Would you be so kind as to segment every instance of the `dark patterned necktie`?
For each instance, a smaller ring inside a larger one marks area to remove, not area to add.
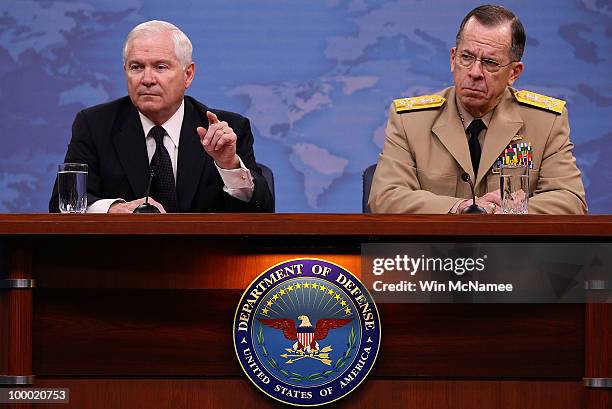
[[[477,175],[478,171],[479,164],[481,156],[481,147],[478,138],[479,133],[486,128],[484,122],[480,119],[474,119],[470,124],[467,129],[467,131],[470,136],[468,143],[470,152],[471,160],[475,176]]]
[[[156,149],[151,161],[151,167],[154,167],[154,176],[151,185],[151,196],[156,200],[163,205],[164,209],[168,212],[177,212],[178,208],[175,183],[171,159],[168,152],[163,143],[163,138],[166,132],[162,126],[155,126],[149,131],[149,136],[153,137],[156,143]]]

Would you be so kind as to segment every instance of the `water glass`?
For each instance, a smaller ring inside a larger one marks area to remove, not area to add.
[[[528,214],[529,185],[529,170],[528,166],[502,166],[500,172],[501,209],[504,214]]]
[[[87,177],[88,169],[86,164],[70,163],[58,164],[58,180],[59,208],[62,213],[85,213],[87,208]]]

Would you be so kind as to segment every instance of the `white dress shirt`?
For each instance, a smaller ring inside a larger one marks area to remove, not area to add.
[[[214,162],[217,169],[224,183],[223,190],[230,195],[240,200],[247,202],[251,199],[254,189],[254,185],[253,178],[250,171],[244,164],[240,157],[240,169],[222,169]],[[172,164],[174,177],[176,183],[178,157],[181,129],[184,116],[184,100],[178,109],[171,118],[161,125],[167,133],[164,136],[163,143],[169,154]],[[149,164],[154,154],[156,147],[156,143],[153,137],[148,135],[150,131],[155,125],[152,121],[140,112],[139,113],[140,119],[144,132]],[[121,198],[113,199],[101,199],[88,206],[87,213],[107,213],[111,205],[116,202],[126,202]]]

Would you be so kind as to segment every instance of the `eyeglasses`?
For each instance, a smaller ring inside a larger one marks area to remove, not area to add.
[[[505,67],[511,64],[516,61],[511,61],[507,64],[502,65],[495,61],[490,59],[484,58],[478,58],[466,52],[462,52],[456,56],[456,60],[461,67],[468,69],[470,69],[476,61],[480,61],[483,69],[490,73],[498,72],[501,68]]]

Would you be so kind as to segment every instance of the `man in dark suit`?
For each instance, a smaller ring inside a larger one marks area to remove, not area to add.
[[[72,126],[72,138],[64,161],[88,164],[88,212],[130,213],[143,202],[150,170],[154,173],[150,202],[164,212],[231,212],[272,211],[273,201],[270,191],[256,164],[253,149],[253,137],[248,119],[234,113],[211,109],[184,94],[194,78],[195,66],[191,59],[192,47],[188,38],[174,24],[158,21],[150,21],[136,26],[127,37],[124,48],[124,66],[129,96],[111,102],[86,109],[78,113]],[[57,181],[48,207],[51,212],[58,212]]]

